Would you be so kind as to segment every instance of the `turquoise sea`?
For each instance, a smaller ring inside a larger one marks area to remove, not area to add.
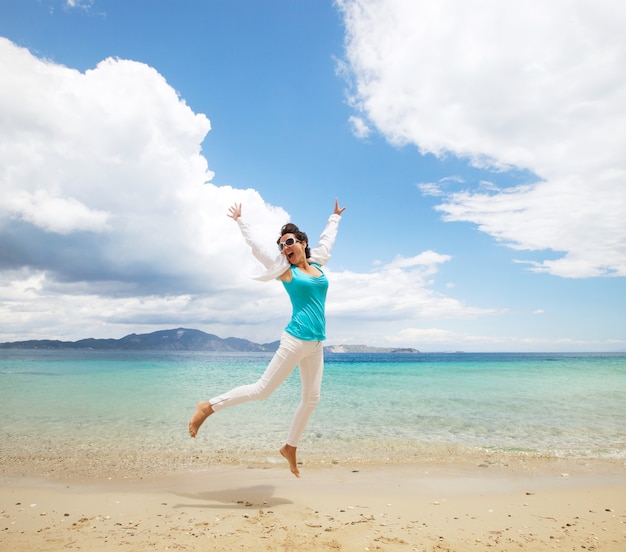
[[[300,445],[300,456],[330,461],[375,461],[388,458],[400,461],[469,454],[481,451],[561,457],[626,457],[626,354],[327,354],[322,398]],[[263,353],[163,352],[15,350],[0,350],[0,454],[5,460],[68,457],[78,462],[91,458],[140,458],[185,460],[188,456],[208,462],[273,458],[286,437],[289,421],[300,396],[297,370],[270,399],[225,410],[209,418],[194,441],[187,436],[187,423],[197,403],[235,386],[254,381],[262,372],[271,355]]]

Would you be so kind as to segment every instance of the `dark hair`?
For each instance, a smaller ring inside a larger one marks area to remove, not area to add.
[[[281,228],[280,237],[277,241],[277,245],[281,241],[282,237],[286,234],[293,234],[296,238],[298,240],[302,242],[306,242],[305,255],[307,259],[310,257],[310,250],[308,238],[306,233],[301,231],[295,224],[291,223],[287,223]]]

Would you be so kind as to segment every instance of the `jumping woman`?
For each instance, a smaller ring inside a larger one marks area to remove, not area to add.
[[[326,338],[325,308],[328,280],[322,269],[330,258],[342,213],[346,207],[340,208],[336,199],[334,212],[329,218],[317,246],[310,250],[307,235],[291,222],[283,226],[277,241],[279,255],[270,255],[254,238],[249,227],[242,218],[242,204],[234,204],[229,210],[228,216],[237,222],[247,244],[251,247],[253,255],[266,267],[256,279],[264,281],[279,279],[288,293],[292,306],[292,317],[282,334],[279,347],[260,379],[254,383],[237,387],[208,401],[198,403],[194,414],[189,423],[189,434],[195,438],[200,427],[210,415],[223,409],[250,401],[265,399],[271,395],[298,365],[302,387],[301,401],[294,414],[286,441],[279,453],[288,461],[290,470],[296,477],[300,477],[296,456],[298,443],[310,417],[319,402],[323,370],[323,342]]]

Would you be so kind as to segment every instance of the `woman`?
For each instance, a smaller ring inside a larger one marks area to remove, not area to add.
[[[302,384],[302,399],[293,417],[285,445],[280,449],[280,453],[288,461],[291,472],[297,477],[301,477],[297,465],[296,453],[299,440],[312,413],[319,401],[323,369],[323,348],[322,343],[325,338],[325,303],[328,281],[321,268],[329,259],[343,210],[336,199],[334,212],[328,220],[317,247],[310,251],[307,235],[291,223],[284,225],[277,243],[280,252],[278,256],[269,254],[255,241],[248,226],[242,218],[241,204],[234,204],[227,215],[237,222],[246,242],[251,248],[254,255],[266,268],[256,279],[266,281],[277,278],[281,280],[290,298],[292,305],[292,318],[282,334],[279,347],[262,376],[256,383],[237,387],[206,402],[199,402],[195,412],[189,423],[189,433],[194,439],[203,422],[213,413],[225,408],[250,401],[264,399],[271,395],[298,365]]]

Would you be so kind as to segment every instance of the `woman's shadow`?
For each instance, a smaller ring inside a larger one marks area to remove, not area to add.
[[[259,485],[255,486],[233,489],[200,492],[196,493],[174,493],[179,496],[199,501],[202,503],[188,504],[177,504],[172,507],[176,508],[222,508],[228,504],[231,508],[272,507],[287,504],[293,504],[290,500],[274,496],[275,487],[268,485]]]

